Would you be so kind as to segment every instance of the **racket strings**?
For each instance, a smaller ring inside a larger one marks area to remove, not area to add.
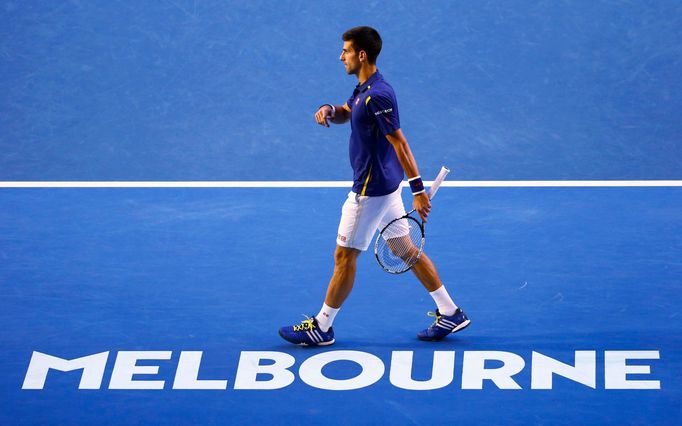
[[[394,273],[400,273],[409,270],[418,260],[421,255],[424,241],[422,229],[417,221],[410,217],[396,220],[390,223],[387,227],[382,230],[380,238],[377,239],[376,254],[378,261],[386,271]]]

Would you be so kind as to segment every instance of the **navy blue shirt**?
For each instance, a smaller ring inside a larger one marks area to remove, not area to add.
[[[381,196],[394,192],[399,186],[404,176],[404,172],[393,147],[385,136],[400,128],[399,114],[397,102],[393,88],[384,79],[378,71],[373,74],[362,84],[358,84],[347,102],[347,106],[351,109],[351,132],[349,148],[350,160],[353,171],[353,191],[358,194],[369,196]]]

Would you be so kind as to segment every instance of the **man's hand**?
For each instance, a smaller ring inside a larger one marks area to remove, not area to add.
[[[430,200],[428,196],[425,192],[423,192],[414,196],[413,207],[418,213],[421,218],[424,222],[427,222],[427,218],[431,208],[431,204]]]
[[[328,128],[329,126],[328,120],[331,119],[332,109],[329,105],[322,105],[315,114],[315,119],[317,123]]]

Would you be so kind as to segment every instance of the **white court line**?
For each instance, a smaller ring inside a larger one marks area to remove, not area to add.
[[[348,181],[5,181],[0,183],[0,188],[351,188],[352,182]],[[552,181],[444,181],[442,187],[682,187],[682,180],[556,180]],[[425,181],[425,185],[429,186],[433,181]],[[408,186],[407,182],[403,182],[402,187]]]

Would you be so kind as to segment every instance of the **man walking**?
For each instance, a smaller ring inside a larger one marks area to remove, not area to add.
[[[382,46],[381,37],[375,29],[368,27],[354,27],[343,34],[343,48],[340,59],[344,64],[347,74],[357,76],[359,83],[344,105],[324,104],[314,115],[318,124],[328,127],[330,122],[336,124],[351,122],[351,131],[349,151],[353,174],[353,186],[343,206],[337,237],[334,272],[328,286],[324,304],[318,314],[295,325],[280,328],[279,333],[286,341],[301,345],[329,345],[335,342],[332,324],[343,303],[351,292],[355,277],[357,258],[362,251],[366,251],[376,231],[392,220],[405,214],[400,192],[400,184],[406,174],[414,197],[413,207],[425,222],[430,211],[431,204],[423,185],[416,162],[400,127],[398,106],[394,90],[377,70],[376,61]],[[437,306],[435,323],[416,335],[422,340],[437,341],[468,326],[470,321],[461,309],[457,307],[443,285],[435,267],[424,252],[412,269],[417,278],[428,291]]]

